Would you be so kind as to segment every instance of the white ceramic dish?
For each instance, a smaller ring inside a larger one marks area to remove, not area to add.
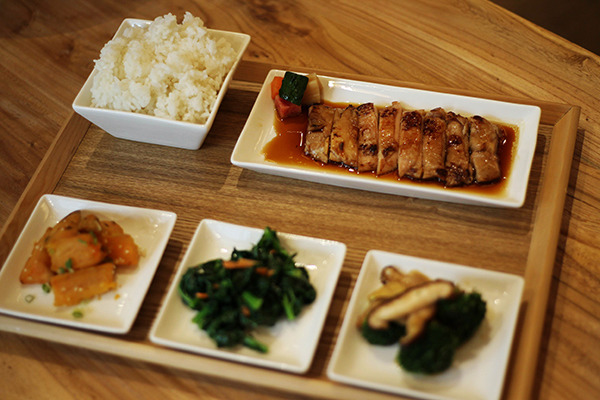
[[[263,229],[250,228],[211,220],[203,220],[199,225],[183,259],[164,302],[150,332],[151,342],[178,349],[233,361],[295,373],[304,373],[310,367],[344,260],[346,247],[343,243],[277,232],[284,247],[293,253],[297,253],[295,261],[308,267],[311,282],[318,293],[315,302],[303,310],[295,321],[282,320],[270,328],[261,328],[253,332],[254,336],[269,347],[268,353],[262,354],[242,346],[231,349],[218,349],[209,336],[191,321],[197,312],[183,305],[177,290],[181,278],[188,268],[206,261],[217,258],[230,259],[232,249],[249,249],[262,237]]]
[[[541,111],[539,107],[414,89],[376,84],[324,76],[319,76],[324,91],[323,98],[334,103],[357,103],[372,102],[379,106],[389,105],[393,101],[399,101],[408,108],[423,109],[443,107],[466,116],[477,115],[518,127],[519,135],[510,175],[507,179],[505,191],[495,194],[463,190],[459,188],[444,188],[440,186],[424,185],[409,182],[372,179],[346,171],[335,173],[299,166],[281,165],[265,160],[262,148],[276,136],[274,125],[274,108],[270,93],[270,83],[275,76],[282,76],[285,71],[271,70],[267,77],[231,156],[231,161],[234,165],[260,172],[345,187],[413,197],[460,203],[502,207],[519,207],[523,205],[537,139],[537,134]]]
[[[522,295],[524,280],[518,276],[372,250],[367,253],[347,310],[327,372],[330,379],[357,386],[427,399],[498,399],[501,394]],[[387,265],[393,265],[405,272],[415,269],[434,279],[439,278],[451,280],[466,291],[477,290],[488,304],[485,320],[472,338],[456,351],[453,365],[445,372],[431,376],[422,376],[404,372],[395,361],[399,346],[373,346],[365,341],[356,327],[356,321],[367,305],[367,296],[381,285],[379,278],[380,271]]]
[[[115,137],[142,142],[195,150],[200,148],[212,126],[222,100],[232,79],[234,73],[250,41],[250,36],[246,34],[208,29],[215,39],[224,38],[229,41],[237,53],[236,60],[224,80],[206,124],[198,124],[171,120],[154,116],[130,112],[105,109],[91,106],[91,89],[96,70],[94,69],[73,102],[73,108],[76,112]],[[116,32],[115,37],[122,35],[126,28],[136,25],[144,26],[149,24],[153,21],[134,19],[125,19]]]
[[[103,203],[53,195],[44,195],[40,199],[7,259],[0,273],[0,312],[24,318],[72,327],[105,332],[123,334],[130,330],[158,266],[175,223],[176,215],[170,212]],[[96,214],[101,219],[111,219],[120,224],[126,233],[131,234],[142,253],[139,265],[133,270],[117,274],[117,288],[97,298],[76,306],[67,306],[55,307],[53,303],[54,297],[52,293],[45,293],[40,285],[22,285],[19,281],[19,275],[32,250],[35,241],[39,239],[47,228],[54,225],[71,211],[82,210]],[[76,309],[84,315],[80,318],[74,318],[73,313]]]

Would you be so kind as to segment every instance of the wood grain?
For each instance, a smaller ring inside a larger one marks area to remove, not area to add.
[[[0,222],[5,223],[64,121],[70,116],[70,105],[92,67],[100,49],[126,16],[149,19],[170,12],[181,15],[186,9],[203,18],[209,27],[244,32],[253,37],[244,59],[295,67],[318,68],[335,72],[379,77],[502,95],[509,95],[582,106],[558,247],[534,388],[534,397],[551,399],[599,397],[600,385],[596,378],[598,371],[600,324],[598,269],[600,227],[598,215],[600,106],[597,97],[600,87],[600,58],[486,1],[354,2],[219,1],[207,3],[159,1],[118,2],[101,0],[93,3],[24,1],[5,2],[0,17],[0,109],[2,113],[0,120]],[[247,387],[234,387],[189,373],[2,333],[0,382],[14,397],[80,398],[66,382],[74,379],[82,383],[82,393],[91,396],[131,398],[152,394],[185,398],[204,394],[206,398],[254,398],[284,395]],[[243,197],[232,200],[233,207],[260,196],[263,190],[278,192],[281,180],[221,169],[203,172],[202,178],[224,191],[214,198],[224,200],[247,189]],[[292,223],[280,213],[298,217],[297,205],[290,201],[235,217],[241,222]],[[74,168],[57,190],[122,201],[124,189],[108,185],[106,192],[85,185]],[[431,203],[402,198],[400,209],[413,221],[426,211],[445,217],[444,230],[461,212]],[[193,207],[194,215],[223,219],[228,215],[201,202]],[[89,167],[109,183],[117,183],[106,160]],[[364,255],[361,249],[375,244],[371,238],[348,254],[349,263],[356,266]],[[291,194],[322,195],[322,191],[300,183],[292,185]],[[521,237],[513,236],[509,253],[525,260]],[[382,217],[382,207],[394,205],[397,199],[376,194],[377,216]],[[228,121],[222,120],[225,138],[209,136],[218,146],[223,139],[232,143],[238,133],[228,130]],[[527,232],[527,227],[509,222],[498,231]],[[476,231],[487,216],[478,214],[466,223]],[[322,225],[304,227],[299,233],[320,235]],[[142,192],[124,197],[137,204],[148,201]],[[186,237],[180,237],[168,251],[178,255]],[[330,189],[326,192],[339,199],[346,196],[350,190]],[[542,115],[546,123],[561,112],[558,108]],[[31,373],[35,372],[43,385],[29,385]],[[197,162],[205,157],[205,147],[192,157]],[[159,168],[151,165],[150,170],[167,180]],[[246,99],[241,108],[247,112],[253,101]],[[472,262],[474,256],[466,252],[460,258]],[[187,230],[196,220],[180,221]],[[427,254],[429,247],[414,250],[419,254]],[[494,268],[507,268],[501,259]],[[350,289],[354,276],[345,277]],[[229,156],[230,150],[212,156]],[[530,193],[537,194],[540,188],[530,188]],[[333,229],[344,225],[334,221]],[[127,152],[118,152],[126,161]]]

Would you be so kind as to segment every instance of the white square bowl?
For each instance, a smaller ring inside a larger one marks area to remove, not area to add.
[[[91,89],[97,70],[93,70],[72,104],[73,108],[77,113],[115,137],[141,142],[195,150],[200,148],[212,126],[220,105],[240,61],[250,41],[250,36],[246,34],[217,30],[207,29],[215,39],[225,38],[237,53],[233,66],[225,77],[207,121],[203,124],[172,120],[160,117],[132,112],[93,107],[91,103]],[[136,19],[125,19],[120,26],[114,37],[122,35],[126,29],[132,26],[147,26],[153,21]]]
[[[501,394],[521,301],[524,280],[520,276],[380,251],[371,250],[366,255],[342,324],[327,372],[330,379],[352,385],[408,396],[432,400],[498,400]],[[356,326],[356,320],[367,307],[368,295],[382,285],[379,279],[381,270],[388,265],[395,266],[405,273],[416,269],[432,279],[440,278],[452,281],[463,290],[479,292],[487,304],[486,317],[474,336],[457,350],[452,366],[443,373],[428,376],[406,372],[395,362],[399,346],[377,346],[369,344],[363,337]]]
[[[19,317],[78,328],[117,334],[123,334],[129,331],[137,315],[161,259],[176,220],[176,214],[171,212],[104,203],[54,195],[44,195],[40,199],[12,249],[0,273],[0,312]],[[22,285],[19,281],[19,275],[33,248],[34,244],[43,234],[47,228],[54,225],[67,215],[76,210],[92,212],[100,218],[113,220],[123,227],[125,232],[131,235],[140,249],[141,258],[138,266],[130,271],[116,274],[117,288],[99,297],[76,306],[65,306],[57,307],[53,305],[54,294],[44,292],[41,285]],[[73,316],[75,309],[83,314],[79,319]]]
[[[150,332],[150,340],[155,343],[177,349],[228,360],[295,373],[305,373],[310,366],[319,340],[343,263],[346,247],[343,243],[278,232],[278,236],[285,249],[296,255],[295,261],[307,268],[312,283],[317,293],[315,301],[306,307],[294,321],[281,320],[272,327],[260,327],[252,332],[256,339],[268,346],[269,351],[263,354],[242,346],[234,348],[218,348],[209,336],[192,321],[197,312],[184,305],[178,291],[179,284],[184,273],[191,267],[216,258],[229,259],[233,249],[249,249],[261,238],[263,230],[206,219],[201,221],[188,248]]]

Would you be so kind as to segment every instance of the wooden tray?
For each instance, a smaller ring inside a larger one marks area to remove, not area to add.
[[[213,127],[201,149],[192,151],[126,141],[112,137],[73,113],[55,139],[0,233],[0,261],[2,265],[40,196],[49,193],[119,204],[168,210],[178,213],[178,220],[156,275],[133,328],[127,335],[117,336],[72,329],[1,315],[0,330],[11,332],[182,369],[241,383],[309,396],[352,399],[399,397],[335,383],[326,378],[326,369],[345,310],[365,253],[372,248],[522,275],[525,279],[524,294],[504,392],[505,398],[528,398],[533,385],[575,141],[580,109],[574,106],[526,100],[325,71],[314,71],[332,76],[537,105],[543,108],[537,146],[525,205],[519,209],[496,209],[438,202],[360,191],[261,174],[238,168],[229,163],[231,153],[267,72],[280,66],[242,62],[223,102]],[[306,375],[296,375],[234,363],[173,350],[152,344],[147,335],[175,270],[198,223],[205,217],[260,228],[268,225],[281,231],[345,242],[349,249],[313,364]]]

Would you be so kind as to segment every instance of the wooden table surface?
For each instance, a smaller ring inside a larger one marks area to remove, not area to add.
[[[600,287],[598,278],[600,254],[600,57],[595,55],[484,0],[460,1],[272,1],[117,1],[111,0],[60,2],[22,1],[1,2],[0,6],[0,225],[4,224],[57,133],[71,113],[71,103],[93,67],[93,61],[125,17],[149,19],[171,12],[181,17],[186,10],[203,19],[208,27],[247,33],[253,38],[243,60],[372,76],[475,91],[577,105],[581,107],[577,139],[534,387],[534,399],[599,398],[600,348]],[[284,394],[243,385],[236,385],[191,373],[8,333],[0,332],[0,385],[3,398],[75,399],[88,398],[286,398]]]

